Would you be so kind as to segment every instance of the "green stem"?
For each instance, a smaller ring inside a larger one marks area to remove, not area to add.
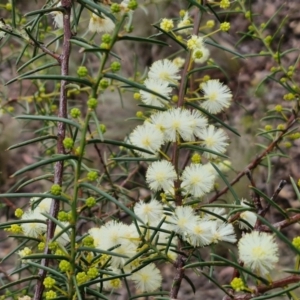
[[[79,156],[76,168],[74,182],[74,188],[73,199],[71,205],[72,220],[70,222],[72,226],[71,229],[71,239],[70,243],[71,247],[70,261],[71,265],[71,275],[69,281],[69,299],[71,299],[74,294],[74,283],[72,277],[72,275],[75,275],[76,267],[76,226],[78,217],[77,208],[78,196],[80,187],[79,183],[81,175],[81,166],[84,155],[84,153],[86,142],[86,136],[91,115],[91,110],[87,113],[82,131],[81,139],[79,149]]]

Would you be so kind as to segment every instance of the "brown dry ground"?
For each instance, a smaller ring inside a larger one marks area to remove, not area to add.
[[[271,109],[278,103],[282,103],[282,97],[285,92],[275,81],[268,80],[256,91],[259,82],[269,74],[270,67],[274,64],[269,57],[254,57],[246,59],[232,59],[232,55],[211,47],[212,56],[226,71],[229,75],[229,80],[218,73],[211,73],[212,77],[219,78],[230,86],[234,95],[234,102],[227,112],[220,116],[230,125],[238,129],[242,137],[231,135],[231,143],[228,154],[236,171],[242,170],[261,151],[255,144],[263,141],[255,136],[258,128],[262,128],[267,124],[260,121],[267,109]],[[6,192],[21,178],[10,178],[9,176],[19,169],[34,162],[41,152],[38,146],[30,146],[8,152],[4,151],[8,146],[27,139],[33,137],[32,132],[23,130],[23,123],[14,119],[8,115],[4,115],[1,119],[1,127],[0,144],[1,192]],[[283,208],[299,208],[299,203],[289,181],[289,175],[296,179],[300,178],[299,157],[299,142],[295,142],[289,152],[290,158],[272,158],[272,174],[268,183],[266,169],[260,166],[254,173],[254,180],[259,188],[268,195],[272,195],[280,180],[285,179],[288,183],[280,194],[278,202]],[[137,104],[132,98],[131,93],[124,93],[124,107],[121,103],[117,92],[112,92],[105,97],[98,110],[99,118],[108,127],[107,138],[120,139],[134,128],[135,123],[124,120],[135,115]],[[275,48],[282,36],[282,49],[299,48],[300,44],[300,16],[299,11],[300,5],[298,0],[285,2],[284,6],[270,24],[268,31],[273,32],[277,29],[280,22],[288,14],[289,19],[280,30],[278,37],[274,42]],[[140,44],[125,43],[115,49],[122,58],[123,74],[132,75],[132,62],[135,54],[140,65],[140,71],[157,59],[163,58],[174,52],[177,47],[165,48]],[[257,53],[263,50],[261,42],[250,38],[244,39],[242,43],[234,47],[240,36],[239,31],[247,31],[248,23],[242,16],[235,14],[226,19],[231,21],[230,34],[222,34],[217,37],[219,43],[242,54]],[[207,300],[222,299],[224,294],[205,278],[192,272],[187,274],[196,286],[197,291],[194,295],[188,284],[184,283],[180,291],[179,298],[184,300],[203,299]],[[147,16],[142,10],[137,12],[138,17],[136,21],[136,35],[150,35],[156,31],[147,26],[166,14],[170,17],[174,17],[178,9],[178,1],[171,1],[162,5],[158,13],[153,6]],[[258,24],[268,21],[284,2],[280,0],[270,1],[259,0],[252,2],[252,10],[257,13],[256,20]],[[2,60],[0,67],[0,79],[2,83],[15,76],[14,55],[9,60],[5,59],[12,53],[8,45],[0,50]],[[0,223],[13,218],[13,212],[16,206],[21,206],[26,203],[27,199],[1,199],[1,205]],[[8,88],[0,85],[0,90],[3,94],[2,103],[19,96],[20,86],[16,84]],[[215,278],[222,284],[229,284],[232,273],[231,267],[214,271]],[[293,266],[294,258],[289,250],[282,246],[280,264],[286,268]],[[235,187],[239,196],[249,198],[251,193],[248,187],[249,183],[246,179],[242,179]],[[13,240],[0,241],[0,256],[3,257],[10,252],[15,244]],[[164,288],[169,286],[175,270],[171,268],[163,268]],[[44,191],[46,187],[38,183],[23,188],[22,192]],[[283,58],[284,64],[288,66],[294,62],[299,53],[295,51],[288,54]],[[286,236],[291,240],[299,231],[299,224],[283,231]],[[17,258],[13,257],[0,266],[0,268],[9,272],[15,263]],[[22,85],[24,94],[35,90],[29,81],[24,81]],[[268,216],[268,220],[272,222],[277,221],[282,218],[277,212],[271,211]],[[216,249],[218,253],[228,257],[227,245]],[[126,295],[122,291],[120,296],[110,299],[127,300]],[[21,1],[17,1],[19,6],[25,11],[29,10]],[[76,70],[77,62],[71,63],[71,71]],[[96,161],[97,155],[91,150],[90,157]],[[36,171],[26,175],[32,177],[40,173]],[[283,275],[275,271],[274,278],[279,278]],[[30,129],[36,129],[40,126],[36,122]],[[0,231],[0,240],[4,237],[6,233]],[[5,12],[0,11],[0,17],[6,17]],[[92,68],[96,62],[91,60],[89,64]],[[21,109],[15,104],[16,111],[21,113]],[[235,173],[231,172],[229,179],[234,178]]]

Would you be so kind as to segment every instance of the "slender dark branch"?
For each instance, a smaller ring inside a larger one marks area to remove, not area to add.
[[[290,226],[292,224],[298,223],[300,220],[300,213],[297,214],[293,216],[288,219],[286,219],[282,221],[272,224],[274,228],[281,229]],[[272,231],[269,227],[265,225],[261,225],[259,228],[259,231],[269,232],[273,232]]]
[[[131,171],[127,176],[125,180],[118,186],[122,187],[126,187],[125,186],[132,177],[138,172],[139,172],[142,166],[140,165],[139,165]]]
[[[260,195],[256,192],[254,192],[253,203],[255,207],[259,214],[262,211],[263,209],[261,202]],[[247,176],[252,186],[252,187],[256,188],[256,185],[254,181],[250,170],[247,170],[246,173]]]
[[[61,75],[67,76],[69,72],[69,60],[71,47],[70,40],[72,36],[70,20],[71,12],[72,0],[62,0],[61,4],[64,8],[63,17],[64,35],[62,53],[60,56],[61,68]],[[58,116],[62,118],[67,118],[67,87],[68,82],[62,79],[61,83],[60,94],[59,107],[59,111]],[[65,123],[58,122],[57,143],[57,154],[64,154],[65,150],[64,151],[63,141],[65,137],[65,132],[66,128]],[[35,291],[34,300],[41,300],[43,296],[44,287],[43,282],[45,278],[47,273],[44,269],[40,269],[39,274],[40,279],[38,280],[37,285]],[[49,220],[48,223],[46,237],[46,244],[44,254],[50,254],[49,243],[54,235],[56,225],[53,221]],[[63,177],[63,169],[64,165],[62,161],[55,163],[54,172],[54,183],[61,186]],[[52,199],[50,214],[52,217],[56,218],[59,211],[59,200]],[[49,260],[44,258],[41,262],[41,266],[48,266]]]
[[[247,300],[251,299],[256,296],[258,296],[264,293],[273,289],[280,288],[284,288],[288,287],[289,284],[295,283],[299,283],[300,279],[300,275],[292,275],[285,278],[271,282],[266,286],[267,285],[260,285],[253,287],[248,287],[254,291],[250,294],[236,295],[232,297],[227,297],[229,296],[224,297],[223,300],[233,300],[231,299],[238,300]]]
[[[174,277],[173,282],[170,293],[170,299],[176,299],[181,285],[182,280],[184,277],[184,270],[183,268],[185,260],[183,255],[178,255],[178,256],[174,265],[176,268],[176,273]],[[190,65],[191,56],[191,52],[189,50],[185,63],[182,75],[182,79],[180,83],[179,92],[179,98],[177,107],[182,107],[184,104],[184,98],[188,77],[188,73]],[[198,35],[200,25],[201,17],[201,13],[196,7],[193,12],[195,16],[194,20],[193,33],[194,35]],[[174,141],[173,148],[172,159],[172,163],[176,170],[178,175],[178,166],[179,160],[178,162],[179,150],[178,143]],[[182,205],[182,197],[179,191],[180,185],[180,181],[178,178],[174,183],[175,195],[175,199],[176,205]],[[181,244],[179,240],[178,246],[179,248]]]
[[[185,259],[183,255],[178,255],[175,263],[174,264],[175,268],[176,266],[176,272],[175,276],[173,280],[172,286],[170,294],[170,298],[173,299],[177,299],[177,297],[181,284],[182,280],[184,276],[184,270],[183,268],[185,263]]]
[[[281,140],[288,130],[293,126],[296,121],[296,117],[293,113],[287,122],[287,126],[286,127],[276,139],[270,143],[268,147],[258,156],[242,171],[230,182],[231,187],[232,186],[236,183],[250,170],[250,171],[256,168],[261,162],[265,157],[267,155],[272,151]],[[209,203],[215,202],[219,197],[223,195],[229,190],[229,186],[226,186],[209,200]]]
[[[271,198],[271,201],[275,201],[281,191],[286,184],[287,182],[285,180],[281,180],[279,184]],[[267,213],[271,206],[271,203],[268,203],[268,204],[263,210],[260,215],[260,216],[265,217],[266,213]]]

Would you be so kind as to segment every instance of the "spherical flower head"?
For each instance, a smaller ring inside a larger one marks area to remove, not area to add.
[[[193,225],[198,222],[198,218],[195,215],[195,213],[191,206],[177,206],[173,215],[167,218],[168,224],[169,222],[171,226],[171,230],[181,235],[184,240],[186,240],[189,229]]]
[[[162,20],[160,24],[160,28],[167,32],[171,31],[174,27],[174,24],[172,19],[169,19],[166,18],[162,19]]]
[[[18,251],[18,256],[19,254],[20,258],[22,258],[31,254],[32,254],[32,250],[30,248],[26,247],[22,249],[23,250]]]
[[[212,231],[211,229],[213,221],[210,221],[198,218],[196,222],[189,222],[187,226],[187,232],[188,236],[187,240],[192,246],[197,247],[201,247],[207,245],[209,245],[212,241]]]
[[[156,79],[170,83],[172,83],[176,84],[178,79],[179,80],[181,76],[177,74],[179,72],[179,68],[172,61],[167,59],[162,59],[164,60],[159,60],[155,62],[154,62],[150,68],[148,75],[149,78]]]
[[[213,185],[215,181],[215,176],[210,172],[209,171],[205,165],[195,164],[191,164],[191,165],[186,167],[183,172],[182,174],[181,181],[182,179],[181,186],[182,190],[183,188],[183,194],[186,195],[190,194],[194,196],[195,197],[200,197],[210,192],[213,187]]]
[[[205,100],[201,105],[201,106],[209,112],[213,114],[216,114],[229,107],[232,99],[232,94],[228,87],[219,82],[219,80],[210,80],[202,84],[202,88]]]
[[[110,33],[115,29],[115,25],[114,23],[111,19],[104,15],[101,15],[101,17],[94,13],[93,13],[89,23],[89,31],[94,32],[101,33],[99,32]]]
[[[62,222],[63,228],[59,226],[56,226],[54,234],[55,241],[60,245],[65,246],[70,242],[70,239],[67,233],[67,232],[60,234],[69,224],[68,222]],[[55,237],[59,235],[59,237],[57,238]]]
[[[62,12],[60,11],[53,11],[49,13],[53,16],[53,22],[55,26],[55,27],[59,28],[63,28],[63,19],[64,17]],[[61,5],[61,1],[59,1],[57,5],[56,6],[56,7],[60,7]],[[71,17],[70,21],[72,22],[73,18],[72,11],[71,13]]]
[[[50,213],[51,206],[52,202],[52,199],[50,198],[45,198],[41,200],[41,198],[39,197],[34,197],[30,199],[30,203],[32,211],[33,210],[35,210],[41,213]]]
[[[165,121],[166,113],[164,112],[159,112],[152,114],[149,121],[152,124],[159,130],[163,133],[164,133],[166,128],[165,127]]]
[[[156,191],[163,189],[161,190],[167,191],[171,190],[174,186],[174,182],[177,178],[177,175],[174,166],[169,162],[165,160],[161,161],[153,162],[149,167],[146,174],[146,180],[151,190]]]
[[[193,110],[190,114],[189,121],[189,125],[193,131],[193,135],[197,136],[208,124],[208,122],[207,118],[202,115],[198,110]],[[194,140],[193,136],[192,139],[189,140],[192,141]]]
[[[147,78],[144,83],[146,88],[157,93],[162,96],[168,99],[169,98],[172,91],[172,90],[171,86],[170,88],[168,82],[160,80],[156,78]],[[140,94],[142,102],[146,103],[145,104],[154,106],[163,107],[168,104],[168,100],[164,99],[159,96],[143,90],[140,90]]]
[[[190,21],[188,12],[185,12],[185,13],[181,21],[178,23],[177,27],[178,29],[182,28],[184,29],[179,30],[181,34],[182,33],[189,34],[189,33],[191,29],[192,28],[184,28],[182,27],[186,27],[191,25],[191,21]]]
[[[166,141],[174,142],[178,140],[179,135],[184,141],[190,141],[194,139],[193,133],[194,129],[194,124],[190,121],[196,121],[191,117],[191,113],[188,110],[180,108],[174,108],[165,112],[165,130],[164,132]]]
[[[249,208],[249,210],[241,212],[240,217],[239,225],[240,229],[251,230],[255,225],[257,220],[257,216],[254,212],[250,211],[251,207],[245,203],[247,201],[244,199],[241,200],[241,205],[245,207]],[[247,222],[242,222],[245,221]]]
[[[234,228],[232,224],[228,223],[213,222],[213,226],[211,227],[212,233],[212,241],[213,243],[217,243],[221,241],[229,242],[230,243],[234,243],[237,241],[236,236],[234,230]]]
[[[244,263],[245,267],[249,268],[253,271],[257,272],[259,275],[264,276],[268,274],[275,266],[278,261],[278,246],[275,240],[273,235],[265,232],[252,231],[251,233],[246,233],[239,241],[238,245],[239,257]]]
[[[203,142],[204,146],[209,150],[211,150],[221,154],[225,152],[228,144],[227,141],[228,137],[223,129],[218,129],[212,125],[209,125],[209,126],[201,131],[198,136]],[[215,158],[218,156],[209,152],[204,152],[204,156],[205,156],[210,159],[211,158]]]
[[[91,230],[89,232],[93,237],[95,243],[99,242],[96,247],[103,250],[107,250],[113,248],[112,252],[123,256],[116,256],[112,255],[111,258],[110,263],[112,267],[117,268],[123,267],[128,259],[126,257],[130,258],[136,254],[136,245],[130,240],[131,234],[131,229],[128,225],[118,222],[114,221],[110,221],[103,225],[98,232],[100,236],[95,236]]]
[[[22,220],[32,220],[32,222],[28,223],[22,223],[21,225],[24,235],[27,236],[31,237],[36,238],[43,234],[47,229],[47,225],[43,223],[39,222],[35,222],[34,220],[41,220],[43,221],[47,218],[38,211],[29,211],[25,213],[24,213],[21,219]]]
[[[231,161],[227,160],[222,160],[224,161],[219,162],[217,165],[220,171],[224,172],[225,173],[230,171],[231,169]]]
[[[162,204],[155,199],[152,199],[149,203],[145,203],[141,201],[137,203],[134,207],[134,213],[142,220],[146,223],[151,224],[158,223],[156,222],[160,221],[163,215],[163,208]]]
[[[198,64],[202,64],[208,60],[209,58],[210,52],[207,47],[203,47],[201,48],[195,48],[192,52],[192,58],[194,62]]]
[[[152,292],[158,289],[161,285],[162,281],[162,277],[158,268],[152,263],[133,273],[130,277],[134,282],[138,291],[141,292]]]
[[[101,232],[100,228],[95,227],[88,230],[90,231],[88,231],[89,235],[93,238],[93,244],[96,248],[97,247],[100,245],[102,239],[101,236]]]
[[[187,46],[189,50],[193,50],[197,48],[202,49],[204,46],[204,39],[201,37],[196,36],[198,35],[192,35],[190,39],[187,40]]]
[[[17,300],[32,300],[32,298],[30,296],[26,295],[22,297],[17,298],[19,299]]]
[[[106,290],[114,290],[118,289],[122,287],[122,280],[119,279],[121,278],[114,278],[116,279],[107,280],[103,281],[103,289]],[[105,274],[104,273],[103,278],[107,279],[113,276],[116,276],[120,274],[120,270],[116,268],[112,268],[112,272],[116,274],[114,275],[109,274]]]
[[[224,208],[216,207],[211,207],[213,208],[208,207],[204,207],[205,213],[205,214],[203,217],[203,219],[223,223],[222,217],[223,219],[227,219],[227,214],[225,209]]]
[[[174,58],[172,62],[179,68],[182,68],[184,66],[185,60],[185,59],[181,57],[177,57],[175,58]]]
[[[135,151],[137,154],[145,158],[154,157],[160,149],[162,145],[164,142],[164,136],[162,132],[156,126],[149,123],[145,123],[144,125],[140,125],[135,128],[135,130],[131,133],[129,137],[131,144],[140,148],[153,152],[153,154],[148,153],[136,150]]]

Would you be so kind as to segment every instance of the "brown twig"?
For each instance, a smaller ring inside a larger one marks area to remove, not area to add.
[[[242,171],[230,182],[230,186],[232,186],[236,183],[248,172],[256,168],[261,162],[265,157],[268,154],[273,150],[283,137],[286,133],[294,124],[296,120],[296,117],[294,113],[293,113],[287,122],[287,126],[286,127],[275,140],[271,142],[267,148],[257,157]],[[229,186],[226,186],[209,200],[209,203],[212,203],[216,201],[219,197],[223,195],[229,190]]]
[[[174,265],[176,268],[176,273],[174,277],[170,293],[170,299],[176,299],[179,291],[182,280],[184,277],[184,270],[183,268],[185,260],[183,255],[178,255],[178,256]],[[179,90],[179,97],[177,107],[182,107],[184,104],[184,98],[188,77],[187,75],[189,70],[191,55],[190,51],[187,56],[183,70],[183,74],[182,79],[180,83]],[[176,170],[178,175],[178,160],[179,152],[178,143],[176,142],[173,144],[172,163]],[[200,25],[201,17],[201,12],[197,9],[194,10],[195,14],[193,32],[194,35],[198,35]],[[182,205],[182,197],[179,192],[180,186],[180,181],[179,179],[174,182],[175,198],[176,205]],[[178,246],[180,247],[181,244],[179,240]]]
[[[118,186],[123,187],[124,187],[133,176],[139,171],[141,166],[139,165],[131,171],[127,176],[125,180]]]
[[[253,287],[248,287],[254,291],[250,294],[238,295],[231,297],[226,296],[223,300],[233,300],[231,299],[238,300],[246,300],[254,298],[252,297],[258,296],[266,292],[276,288],[285,288],[290,284],[295,283],[299,283],[300,279],[300,275],[292,275],[285,278],[276,281],[270,282],[267,286],[265,285],[260,285]]]
[[[281,229],[287,227],[300,221],[300,213],[293,216],[288,219],[272,224],[272,226],[278,229]],[[269,232],[273,232],[272,231],[269,227],[265,225],[261,225],[259,228],[259,231]]]
[[[283,188],[287,182],[285,180],[281,180],[279,184],[274,193],[270,199],[271,201],[275,201],[278,196],[280,192]],[[268,203],[268,204],[263,210],[260,215],[260,216],[264,217],[270,208],[271,207],[271,203]]]
[[[61,4],[64,8],[63,15],[63,19],[64,33],[62,53],[59,58],[61,63],[61,76],[67,76],[69,72],[69,60],[71,47],[70,46],[70,40],[72,36],[70,20],[71,12],[72,0],[62,0]],[[61,84],[60,92],[59,111],[58,116],[62,118],[67,118],[67,91],[66,87],[68,82],[62,79]],[[57,154],[64,154],[65,150],[64,151],[63,141],[65,137],[65,123],[61,122],[58,122],[57,145]],[[45,278],[47,273],[44,269],[40,269],[39,274],[40,279],[38,280],[37,285],[35,291],[34,300],[41,300],[43,296],[44,287],[43,282]],[[49,243],[53,237],[56,225],[53,221],[49,220],[47,228],[46,239],[46,244],[44,252],[46,254],[50,254]],[[56,162],[54,169],[54,183],[61,186],[63,177],[63,169],[64,165],[63,161],[58,161],[60,162]],[[59,210],[59,200],[52,199],[50,214],[52,217],[56,218]],[[50,260],[46,259],[42,259],[41,264],[43,266],[48,266]]]

